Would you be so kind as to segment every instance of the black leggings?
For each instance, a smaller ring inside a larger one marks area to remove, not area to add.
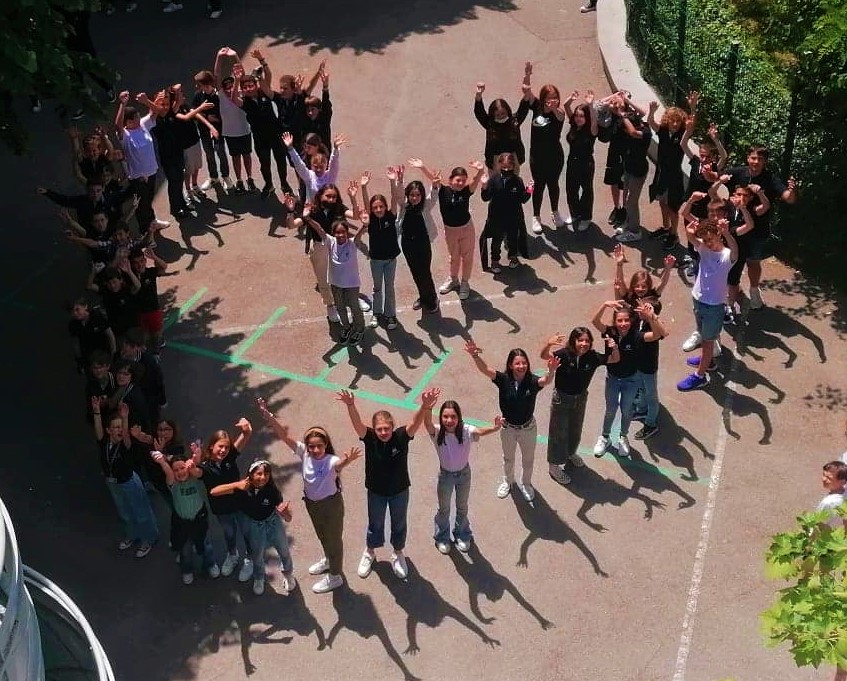
[[[175,157],[171,158],[165,157],[161,159],[162,168],[167,180],[167,190],[171,214],[175,215],[186,208],[186,203],[183,192],[183,188],[185,168],[183,157]]]
[[[593,185],[595,166],[593,157],[587,158],[568,158],[566,174],[566,194],[570,215],[574,221],[585,220],[591,222],[593,215],[593,208],[594,198]]]
[[[130,181],[130,185],[132,192],[139,197],[139,203],[135,213],[141,235],[146,233],[155,218],[155,215],[152,206],[156,185],[156,176],[155,174],[145,178],[136,178]]]
[[[560,197],[559,179],[564,166],[564,152],[550,156],[530,158],[530,169],[532,178],[534,182],[534,188],[532,196],[533,216],[540,216],[545,187],[547,189],[552,210],[557,211]]]
[[[418,295],[423,309],[428,310],[434,310],[438,303],[437,295],[431,271],[432,251],[431,245],[427,237],[420,236],[415,238],[404,238],[401,242],[402,251],[407,261],[409,268],[418,291]]]

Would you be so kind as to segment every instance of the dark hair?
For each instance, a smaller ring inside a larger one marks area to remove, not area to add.
[[[502,152],[496,156],[496,160],[498,168],[502,166],[505,161],[508,160],[512,162],[513,170],[517,173],[519,169],[519,162],[517,156],[514,152]]]
[[[68,312],[72,311],[72,308],[78,306],[89,308],[92,306],[91,301],[85,296],[80,296],[67,305]]]
[[[169,445],[182,445],[182,442],[180,430],[177,424],[173,419],[165,418],[159,418],[155,424],[157,428],[159,424],[163,423],[167,423],[173,431],[173,436],[169,444]]]
[[[505,110],[507,114],[510,119],[513,117],[513,113],[511,107],[505,99],[499,98],[493,100],[489,106],[488,115],[493,119],[495,116],[495,112],[497,108],[501,108]]]
[[[137,244],[130,249],[128,256],[131,258],[135,258],[139,257],[144,256],[144,247],[139,244]]]
[[[320,110],[322,107],[322,102],[320,98],[314,96],[310,96],[305,98],[304,105],[305,108],[316,108]]]
[[[451,409],[455,411],[458,419],[456,427],[455,434],[457,440],[461,445],[463,436],[463,421],[461,409],[458,403],[453,400],[446,400],[441,406],[439,412],[439,428],[436,442],[439,447],[444,444],[446,436],[446,432],[442,425],[441,420],[443,413],[446,409]]]
[[[575,140],[578,135],[585,132],[586,130],[590,131],[590,120],[591,122],[590,107],[586,102],[576,107],[574,111],[574,115],[569,119],[570,127],[565,139],[570,143]],[[582,111],[586,122],[580,127],[577,126],[575,122],[575,115],[577,111]]]
[[[169,463],[172,464],[179,462],[187,462],[191,458],[184,454],[176,454],[172,456],[171,455]]]
[[[643,281],[647,287],[647,291],[642,298],[654,298],[658,299],[660,297],[653,284],[652,275],[646,270],[642,269],[634,272],[631,277],[627,291],[627,304],[632,304],[630,297],[635,300],[634,288],[636,284]]]
[[[383,202],[386,207],[386,211],[388,211],[390,206],[387,199],[384,195],[380,194],[375,194],[369,198],[369,209],[371,212],[374,202],[378,200]]]
[[[290,74],[282,74],[279,79],[280,86],[286,85],[293,90],[296,84],[296,80],[294,76]]]
[[[221,84],[222,87],[226,87],[233,83],[234,86],[235,81],[234,77],[230,76],[229,76],[222,79]]]
[[[329,151],[320,135],[316,133],[308,133],[305,137],[303,141],[304,146],[307,144],[315,146],[323,153],[329,153]]]
[[[764,157],[765,161],[768,161],[770,152],[768,147],[762,144],[751,144],[747,150],[747,155],[754,153],[758,154],[760,156]]]
[[[128,329],[124,335],[122,341],[124,345],[128,345],[140,347],[145,345],[144,331],[138,327],[133,327]]]
[[[124,109],[124,115],[123,120],[124,126],[128,120],[132,120],[139,117],[139,112],[136,107],[130,106],[126,106]]]
[[[543,106],[545,101],[552,96],[561,101],[561,96],[559,91],[557,87],[551,84],[546,84],[541,87],[539,93],[538,98]]]
[[[303,439],[304,444],[308,445],[308,441],[314,437],[317,437],[324,441],[326,454],[335,456],[335,451],[330,437],[327,431],[321,427],[317,426],[312,426],[306,430]]]
[[[94,186],[104,186],[104,182],[101,176],[95,176],[88,179],[86,183],[86,189]]]
[[[104,282],[116,279],[123,281],[121,272],[116,268],[112,267],[108,267],[103,270],[102,278]]]
[[[835,479],[841,481],[847,481],[847,464],[841,461],[836,460],[828,463],[823,466],[823,470],[826,472],[834,473]]]
[[[215,78],[213,73],[207,70],[202,70],[195,74],[194,79],[194,83],[202,85],[215,85]]]
[[[511,380],[514,380],[514,377],[511,365],[516,357],[522,357],[526,359],[527,363],[527,373],[523,380],[526,380],[530,377],[531,373],[529,358],[525,350],[521,348],[515,348],[510,350],[507,356],[506,365],[506,373]]]
[[[566,348],[567,352],[573,355],[576,355],[576,342],[582,335],[587,335],[592,346],[594,342],[594,338],[591,331],[588,327],[580,326],[575,328],[570,332]]]
[[[461,176],[468,177],[468,172],[464,167],[458,166],[452,169],[449,176],[449,180],[457,176]]]
[[[113,369],[113,372],[116,376],[118,373],[127,372],[130,374],[132,383],[136,382],[139,375],[139,365],[135,362],[125,359],[120,359],[115,362]]]
[[[349,235],[351,227],[344,219],[333,220],[330,230],[329,229],[330,234],[334,234],[338,227],[343,227],[346,233]]]
[[[422,182],[418,180],[413,180],[407,184],[404,193],[406,200],[406,207],[408,213],[410,211],[415,212],[422,212],[423,207],[426,196],[426,191]],[[408,200],[410,194],[414,189],[418,190],[421,196],[421,200],[419,204],[415,205],[409,203]]]
[[[341,199],[341,193],[337,186],[332,183],[328,183],[319,189],[315,197],[315,203],[322,207],[322,203],[321,199],[326,192],[332,190],[337,194],[338,198],[334,206],[332,218],[335,219],[343,219],[346,208]]]
[[[107,352],[103,350],[94,350],[89,354],[88,361],[89,367],[95,365],[106,366],[110,366],[111,360]]]
[[[619,314],[623,314],[627,315],[630,321],[631,325],[630,331],[634,330],[636,326],[634,322],[636,318],[636,315],[632,307],[624,303],[621,307],[613,311],[612,322],[612,326],[616,331],[615,322],[616,319]]]
[[[717,235],[721,233],[716,221],[708,219],[700,220],[695,230],[695,236],[701,239],[703,235],[711,233]]]

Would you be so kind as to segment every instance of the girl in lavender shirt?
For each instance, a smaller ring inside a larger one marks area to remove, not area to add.
[[[294,138],[290,132],[284,132],[281,139],[287,147],[288,153],[297,174],[304,183],[306,190],[306,200],[312,201],[323,186],[336,183],[339,172],[340,154],[340,148],[348,141],[341,135],[337,135],[334,140],[332,152],[328,159],[324,152],[319,151],[310,156],[308,167],[294,147]]]
[[[424,414],[424,425],[435,447],[439,459],[440,467],[437,484],[438,509],[434,518],[434,539],[439,552],[446,555],[452,550],[449,525],[450,509],[454,492],[456,499],[456,510],[453,537],[457,548],[463,552],[469,552],[473,537],[468,518],[468,508],[471,480],[471,470],[469,466],[469,457],[473,444],[481,437],[500,430],[503,418],[499,415],[495,418],[493,426],[479,428],[463,423],[460,405],[452,400],[447,400],[441,406],[439,413],[439,426],[434,425],[431,412],[427,410]]]

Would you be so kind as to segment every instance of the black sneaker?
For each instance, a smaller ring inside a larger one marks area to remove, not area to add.
[[[673,251],[676,247],[678,243],[677,237],[669,233],[664,236],[662,242],[664,251]]]
[[[339,344],[344,345],[349,344],[351,339],[352,333],[352,329],[350,328],[342,329],[342,330],[339,336]]]
[[[274,188],[271,184],[266,184],[263,188],[261,192],[261,198],[266,199],[274,192]]]
[[[653,231],[648,231],[648,236],[652,239],[660,240],[665,238],[669,234],[664,228],[660,228]]]
[[[439,312],[440,308],[440,306],[438,302],[436,302],[435,306],[431,308],[424,308],[423,312],[426,314],[435,314]]]
[[[393,330],[397,328],[399,324],[397,318],[393,316],[386,317],[385,326],[386,330]]]
[[[416,299],[412,305],[412,309],[416,311],[421,309],[422,308],[422,304],[420,300],[421,299]]]
[[[362,341],[363,337],[363,332],[352,332],[349,336],[347,342],[348,345],[357,345]]]
[[[241,180],[238,180],[235,185],[233,192],[237,195],[243,195],[247,193],[244,184]]]
[[[627,218],[627,213],[626,208],[621,207],[615,211],[615,224],[621,225],[625,223]]]
[[[617,208],[613,208],[611,211],[607,220],[607,224],[611,225],[615,225],[617,213],[618,209]]]
[[[641,441],[645,440],[651,437],[656,434],[659,430],[659,426],[654,426],[644,425],[634,436],[635,439]]]
[[[248,178],[247,181],[247,190],[254,193],[258,191],[257,187],[253,179],[254,178]]]

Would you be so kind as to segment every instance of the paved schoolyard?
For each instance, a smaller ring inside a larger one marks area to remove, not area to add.
[[[544,460],[550,390],[540,396],[536,503],[494,497],[501,461],[497,436],[482,441],[474,452],[471,515],[477,545],[469,555],[439,555],[430,541],[437,459],[424,435],[413,443],[409,547],[411,579],[401,584],[382,561],[366,582],[354,575],[365,528],[362,464],[345,471],[347,589],[315,597],[304,569],[319,555],[292,456],[258,427],[248,455],[268,455],[285,495],[296,502],[289,537],[302,588],[290,597],[276,594],[276,579],[262,598],[230,579],[182,587],[169,553],[161,546],[143,563],[114,553],[115,516],[99,479],[80,398],[82,388],[65,347],[61,302],[78,290],[83,258],[61,243],[47,202],[19,200],[38,183],[70,187],[62,139],[45,116],[32,159],[6,161],[15,172],[3,191],[4,212],[18,220],[0,282],[10,332],[3,335],[8,421],[0,488],[17,524],[25,559],[73,593],[104,641],[120,679],[268,679],[288,676],[454,679],[812,679],[816,673],[795,670],[786,653],[763,650],[756,620],[776,587],[762,581],[761,558],[769,536],[818,499],[818,469],[843,446],[844,305],[777,263],[767,264],[767,309],[750,315],[709,390],[684,396],[673,387],[686,370],[679,345],[691,330],[690,293],[675,276],[667,290],[663,317],[672,333],[663,343],[660,385],[663,407],[660,435],[636,447],[632,461],[590,458],[566,490],[548,480]],[[510,347],[525,347],[535,363],[544,337],[589,322],[597,306],[611,295],[611,240],[605,223],[581,237],[549,230],[531,244],[534,257],[512,273],[474,276],[471,300],[444,299],[441,317],[422,319],[410,309],[414,290],[404,264],[398,278],[400,330],[369,332],[361,347],[341,350],[332,343],[301,240],[279,226],[276,202],[234,197],[202,207],[201,219],[164,232],[159,246],[172,271],[159,284],[171,315],[164,361],[171,411],[189,437],[230,425],[243,414],[259,425],[254,398],[264,396],[297,433],[320,422],[343,448],[356,440],[334,390],[355,387],[363,414],[387,407],[399,423],[409,418],[422,389],[433,385],[460,401],[467,418],[489,423],[496,413],[496,394],[460,348],[470,336],[483,348],[490,365],[501,366]],[[343,179],[418,155],[442,169],[480,157],[484,136],[471,115],[474,83],[487,81],[486,100],[501,95],[516,103],[524,59],[535,62],[534,83],[607,92],[590,16],[579,15],[577,4],[491,2],[366,3],[343,21],[342,3],[325,4],[326,22],[305,7],[249,2],[227,7],[227,23],[209,24],[194,7],[169,18],[142,7],[136,15],[97,20],[105,54],[119,64],[129,88],[146,89],[209,65],[217,46],[262,46],[275,72],[311,69],[328,57],[336,115],[333,127],[353,140],[343,156]],[[602,370],[592,390],[582,445],[591,447],[601,419]],[[150,44],[150,35],[162,46],[133,66],[120,41]],[[652,268],[661,263],[661,250],[646,241],[630,257]],[[607,193],[598,185],[596,217],[601,224],[610,207]],[[438,284],[447,270],[442,240],[433,261]],[[388,187],[378,176],[370,192]],[[485,212],[475,198],[478,225]]]

